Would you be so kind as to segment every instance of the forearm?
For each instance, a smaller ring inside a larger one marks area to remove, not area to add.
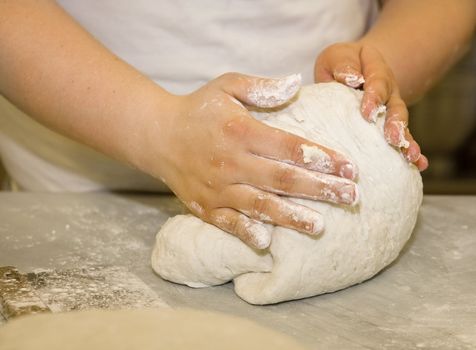
[[[476,0],[457,0],[453,1],[443,0],[387,0],[384,5],[378,20],[371,30],[361,39],[363,43],[377,48],[382,54],[394,73],[402,94],[403,99],[408,103],[414,102],[430,88],[467,50],[476,24]]]
[[[29,1],[14,0],[0,2],[0,93],[31,116],[49,127],[118,159],[130,161],[140,138],[138,128],[151,113],[167,113],[170,95],[136,70],[112,54],[83,29],[66,13],[52,1]],[[166,119],[162,117],[164,125],[158,125],[163,131],[167,130]]]

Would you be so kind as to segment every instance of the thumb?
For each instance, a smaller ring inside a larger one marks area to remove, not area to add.
[[[299,90],[301,86],[301,74],[294,74],[281,78],[275,79],[249,76],[236,73],[228,73],[221,77],[221,88],[226,92],[247,105],[262,108],[273,108],[281,105],[289,101]]]

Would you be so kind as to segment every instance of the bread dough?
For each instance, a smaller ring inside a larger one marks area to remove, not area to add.
[[[253,113],[256,118],[271,126],[285,130],[339,151],[349,156],[359,166],[358,184],[361,202],[355,207],[350,207],[306,200],[294,200],[322,213],[325,220],[325,232],[316,238],[286,228],[274,227],[270,248],[263,253],[253,250],[233,236],[190,215],[180,215],[168,220],[157,235],[152,257],[152,268],[165,279],[194,287],[217,285],[233,280],[235,285],[235,293],[251,304],[266,304],[307,297],[342,289],[370,278],[396,258],[413,230],[422,198],[422,184],[420,174],[414,165],[409,165],[399,151],[388,145],[383,136],[383,118],[379,118],[376,124],[365,121],[360,112],[362,92],[337,83],[327,83],[303,87],[297,99],[287,107],[278,111]]]
[[[164,309],[150,310],[98,310],[52,314],[42,314],[22,317],[8,323],[0,328],[0,350],[61,350],[65,349],[72,350],[154,350],[158,349],[177,350],[214,350],[229,349],[233,350],[252,349],[303,350],[304,348],[291,338],[247,320],[222,314],[185,309],[179,310]]]

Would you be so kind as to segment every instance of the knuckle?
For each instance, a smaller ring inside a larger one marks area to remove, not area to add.
[[[290,136],[286,139],[284,143],[286,148],[286,153],[290,159],[289,160],[295,163],[299,163],[302,159],[303,155],[302,147],[303,143],[299,138]]]
[[[381,75],[371,75],[367,80],[367,91],[375,94],[382,98],[383,100],[387,100],[390,96],[390,92],[392,91],[392,84],[390,80],[385,77]]]
[[[332,44],[325,49],[325,51],[331,51],[347,49],[351,49],[352,47],[352,45],[348,43],[345,43],[340,42]]]
[[[338,64],[335,68],[335,73],[338,74],[357,74],[361,73],[361,69],[357,65],[357,64],[353,59],[349,58],[344,62]]]
[[[400,98],[396,98],[394,99],[393,99],[391,104],[391,108],[400,112],[407,113],[407,107],[404,101]]]
[[[233,221],[228,218],[225,214],[219,213],[215,213],[210,217],[207,219],[210,219],[207,221],[222,229],[226,231],[234,232],[232,230]]]
[[[218,80],[227,81],[225,82],[230,82],[236,80],[241,76],[239,73],[233,72],[228,72],[223,74],[218,77]]]
[[[268,212],[269,206],[269,200],[263,195],[259,194],[254,197],[254,199],[252,205],[252,215],[255,217],[259,217],[262,213],[264,214]]]
[[[287,192],[292,189],[295,183],[296,179],[294,172],[294,170],[289,167],[280,167],[279,169],[275,171],[273,178],[273,182],[276,188],[282,191]]]
[[[240,214],[234,218],[233,219],[229,224],[229,229],[232,234],[239,237],[243,237],[244,233],[247,230],[245,229],[246,225],[244,223],[244,218],[245,217]]]
[[[397,120],[406,122],[407,120],[408,122],[408,110],[406,105],[403,100],[397,99],[399,100],[392,100],[392,102],[389,106],[389,109],[387,119],[389,121],[393,121]]]
[[[229,120],[223,125],[222,130],[225,136],[241,140],[247,138],[247,137],[251,130],[250,124],[246,118],[240,116],[238,117],[234,117]]]

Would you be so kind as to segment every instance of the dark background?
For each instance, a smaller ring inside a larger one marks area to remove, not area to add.
[[[425,193],[446,194],[476,194],[476,38],[475,38],[470,52],[420,101],[410,109],[410,130],[422,148],[422,152],[429,158],[430,166],[423,174]]]

